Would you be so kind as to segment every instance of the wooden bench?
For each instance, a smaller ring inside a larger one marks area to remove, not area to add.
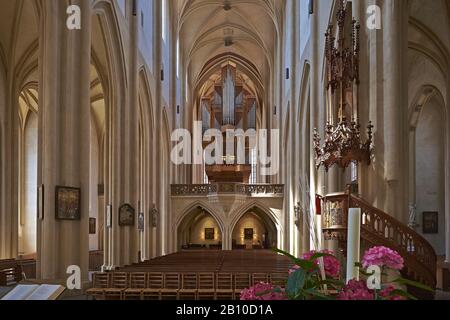
[[[2,260],[0,263],[0,286],[5,286],[3,287],[11,286],[15,285],[19,283],[23,280],[23,271],[22,266],[18,261],[14,260]]]

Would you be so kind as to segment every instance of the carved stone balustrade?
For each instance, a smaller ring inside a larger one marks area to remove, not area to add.
[[[264,184],[256,184],[256,185],[236,183],[213,183],[215,184],[192,185],[171,185],[171,196],[208,196],[220,194],[232,194],[246,196],[259,196],[282,197],[284,194],[284,185]]]

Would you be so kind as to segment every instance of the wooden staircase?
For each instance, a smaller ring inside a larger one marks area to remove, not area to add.
[[[329,195],[323,198],[322,209],[322,224],[326,240],[337,240],[341,249],[345,252],[346,247],[348,208],[361,208],[362,214],[362,223],[361,236],[363,248],[368,248],[374,246],[385,246],[397,251],[405,259],[405,267],[402,271],[402,274],[405,278],[416,281],[435,289],[436,287],[437,263],[437,257],[435,251],[428,241],[415,231],[384,212],[374,207],[365,201],[349,193],[339,193]],[[419,292],[411,288],[411,293],[422,298],[431,298],[433,297],[423,292]]]

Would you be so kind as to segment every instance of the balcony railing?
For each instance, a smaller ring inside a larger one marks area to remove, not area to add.
[[[259,195],[260,196],[282,196],[284,193],[284,185],[270,184],[252,184],[230,183],[211,183],[213,184],[190,185],[171,185],[171,192],[172,196],[206,196],[218,194],[235,194],[247,196]]]

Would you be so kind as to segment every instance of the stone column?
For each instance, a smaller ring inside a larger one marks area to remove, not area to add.
[[[140,210],[139,179],[138,175],[139,157],[139,115],[139,97],[138,50],[138,16],[136,11],[138,7],[138,0],[132,0],[130,4],[132,7],[130,18],[130,44],[128,54],[128,70],[129,80],[127,105],[124,111],[124,120],[125,142],[124,146],[125,166],[125,191],[123,197],[123,203],[129,203],[135,210],[135,226],[122,227],[123,237],[123,248],[121,252],[123,258],[121,265],[127,265],[138,261],[138,252],[144,250],[139,245],[139,232],[137,227],[138,215]]]
[[[19,132],[18,101],[19,93],[17,87],[15,73],[16,72],[12,66],[8,70],[4,69],[4,65],[0,62],[0,92],[1,96],[0,101],[0,178],[0,259],[16,258],[18,254],[18,190],[19,182],[18,178],[19,166],[18,134]]]
[[[364,0],[353,0],[353,16],[360,24],[360,82],[359,87],[358,112],[358,116],[360,123],[363,129],[371,120],[376,120],[370,118],[369,91],[369,33],[372,32],[376,34],[377,30],[369,31],[366,25],[366,11],[367,7]],[[365,200],[371,202],[372,200],[368,190],[369,180],[369,171],[372,169],[363,163],[358,165],[358,182],[359,192]]]
[[[445,248],[446,252],[446,262],[450,263],[450,200],[448,196],[450,193],[450,165],[449,167],[450,161],[450,115],[447,113],[446,124],[446,140],[445,147],[445,193],[447,196],[445,200],[445,224],[446,222],[445,231],[445,240],[446,244]],[[447,97],[450,97],[450,78],[447,76]],[[448,69],[448,74],[450,74],[450,66]],[[449,105],[447,101],[447,109]]]
[[[154,160],[155,170],[155,183],[160,186],[164,178],[162,172],[161,173],[162,151],[161,135],[163,128],[162,123],[163,119],[162,114],[162,95],[161,97],[162,86],[159,77],[157,77],[155,88],[155,102],[154,106],[155,126],[155,131],[158,136],[155,140],[154,151],[155,156]],[[154,12],[156,13],[154,17],[154,30],[155,34],[154,41],[154,55],[155,59],[154,64],[154,69],[157,74],[162,67],[161,30],[161,1],[154,1]],[[164,245],[162,244],[163,236],[169,236],[162,232],[162,214],[166,214],[161,210],[164,199],[162,190],[157,187],[155,194],[155,203],[159,213],[157,227],[152,230],[156,233],[153,238],[155,243],[154,247],[156,251],[154,255],[158,256],[163,253]]]
[[[67,30],[66,25],[66,15],[67,5],[60,1],[45,2],[41,34],[45,34],[41,42],[40,59],[40,113],[39,140],[40,166],[39,181],[45,186],[44,219],[38,222],[38,242],[37,275],[39,279],[58,279],[64,282],[67,276],[66,272],[67,266],[76,265],[81,268],[83,280],[87,280],[88,274],[89,246],[89,211],[90,165],[90,99],[91,15],[90,0],[77,0],[72,3],[81,7],[82,30]],[[79,209],[81,217],[80,221],[64,221],[55,219],[56,204],[55,193],[56,185],[81,188],[81,205]]]
[[[320,124],[318,107],[319,99],[320,78],[319,75],[319,66],[321,62],[319,56],[319,39],[321,39],[319,28],[319,9],[318,2],[314,0],[314,12],[310,17],[310,25],[311,55],[310,59],[311,63],[310,82],[310,130],[311,128],[310,136],[311,138],[309,142],[311,151],[309,167],[309,190],[305,190],[305,193],[309,191],[309,195],[312,199],[318,191],[319,193],[318,187],[319,173],[316,169],[314,154],[314,146],[312,138],[312,131],[314,128],[318,128],[319,132],[323,132],[321,130],[324,126]],[[303,237],[304,243],[304,251],[309,251],[311,244],[311,235],[308,223],[309,217],[304,216],[304,233]],[[304,199],[306,204],[310,203],[308,198]]]
[[[398,218],[401,213],[400,210],[401,196],[400,187],[400,168],[401,148],[400,139],[401,121],[400,117],[401,103],[400,95],[402,90],[401,81],[400,55],[401,51],[400,35],[399,4],[394,0],[386,0],[384,3],[384,20],[383,31],[384,57],[383,71],[384,69],[384,143],[385,147],[384,154],[384,160],[385,166],[384,175],[386,182],[387,191],[386,196],[385,210],[391,215]]]
[[[288,194],[289,200],[286,214],[289,214],[290,234],[291,232],[290,241],[291,241],[290,248],[291,253],[295,255],[299,255],[299,251],[297,238],[299,237],[298,230],[295,223],[295,215],[294,208],[296,201],[296,183],[295,169],[297,156],[295,150],[296,136],[295,131],[299,129],[296,125],[297,117],[296,118],[297,112],[297,79],[294,70],[297,70],[297,41],[298,37],[297,30],[297,16],[298,12],[297,1],[292,1],[291,15],[292,19],[292,32],[290,42],[291,42],[290,81],[290,101],[289,108],[290,119],[289,127],[290,131],[289,134],[290,138],[289,140],[290,144],[284,148],[289,148],[289,150],[294,150],[294,152],[287,152],[289,159],[287,159],[289,165],[286,171],[288,179],[286,180],[289,188],[284,190],[289,190]]]

